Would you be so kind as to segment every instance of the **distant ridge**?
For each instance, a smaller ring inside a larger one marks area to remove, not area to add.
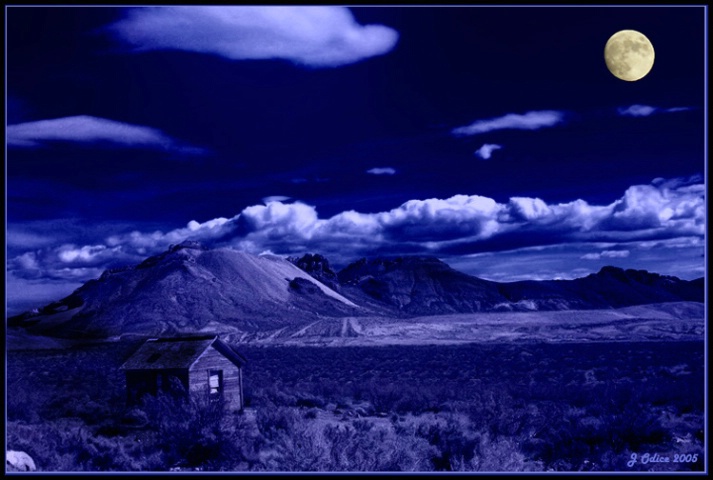
[[[486,311],[521,311],[617,308],[627,306],[666,302],[687,301],[704,302],[703,279],[689,281],[640,270],[627,270],[610,266],[604,267],[597,273],[573,280],[526,281],[503,283],[484,280],[455,270],[434,257],[398,257],[394,258],[362,259],[348,266],[338,273],[344,295],[361,295],[412,315],[421,315]]]
[[[104,271],[100,278],[89,281],[64,299],[8,319],[8,327],[21,327],[31,333],[67,338],[103,338],[128,334],[164,335],[185,332],[233,332],[237,334],[260,334],[271,331],[308,329],[312,323],[328,319],[345,319],[344,331],[350,331],[349,317],[385,317],[394,318],[464,313],[606,309],[666,302],[704,302],[703,279],[687,281],[646,271],[604,267],[598,273],[574,280],[530,281],[501,283],[480,279],[455,270],[437,258],[424,256],[361,259],[336,273],[325,257],[315,254],[287,259],[276,256],[257,256],[229,249],[207,249],[194,242],[186,242],[145,260],[136,266]]]

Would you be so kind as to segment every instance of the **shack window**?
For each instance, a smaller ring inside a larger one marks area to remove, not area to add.
[[[223,388],[223,370],[209,370],[209,378],[210,396],[218,396],[222,394]]]

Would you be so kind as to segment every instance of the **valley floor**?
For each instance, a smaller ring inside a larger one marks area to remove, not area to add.
[[[244,373],[248,405],[244,413],[224,413],[204,404],[177,405],[169,398],[157,398],[138,408],[126,408],[123,378],[117,367],[139,346],[138,341],[123,341],[76,348],[8,351],[7,359],[7,448],[28,452],[42,471],[165,471],[169,470],[254,471],[612,471],[701,471],[704,466],[704,434],[705,350],[703,341],[550,343],[501,343],[446,345],[359,346],[332,348],[301,346],[241,345],[240,350],[249,360]],[[646,454],[670,458],[669,463],[642,462]]]
[[[541,343],[591,342],[688,341],[702,340],[705,332],[705,304],[693,302],[671,302],[614,309],[514,312],[498,312],[426,316],[407,318],[363,317],[329,318],[258,334],[237,333],[231,336],[235,341],[268,344],[320,345],[346,346],[454,344],[465,343]]]

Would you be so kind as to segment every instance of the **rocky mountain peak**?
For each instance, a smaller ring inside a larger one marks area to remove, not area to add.
[[[607,278],[614,279],[625,282],[633,282],[645,284],[651,284],[658,281],[671,282],[676,280],[676,277],[667,276],[645,270],[627,269],[623,269],[619,267],[609,266],[603,266],[598,273],[591,275],[600,278]]]
[[[291,257],[288,260],[299,268],[318,280],[333,289],[338,290],[339,288],[339,280],[337,274],[331,267],[328,260],[323,256],[319,254],[312,254],[308,253],[299,258]]]

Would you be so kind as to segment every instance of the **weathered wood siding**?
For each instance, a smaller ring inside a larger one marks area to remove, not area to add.
[[[171,378],[178,379],[184,388],[188,388],[188,382],[189,378],[188,371],[183,369],[165,369],[163,370],[128,370],[125,372],[126,376],[127,394],[127,403],[130,405],[138,404],[145,395],[156,395],[160,390],[167,391],[171,388]]]
[[[189,387],[192,394],[196,394],[210,396],[209,375],[210,370],[222,370],[223,374],[223,396],[226,401],[227,408],[238,410],[242,410],[244,406],[243,402],[242,379],[242,374],[241,369],[234,364],[214,348],[211,346],[200,356],[190,369],[189,374]]]

